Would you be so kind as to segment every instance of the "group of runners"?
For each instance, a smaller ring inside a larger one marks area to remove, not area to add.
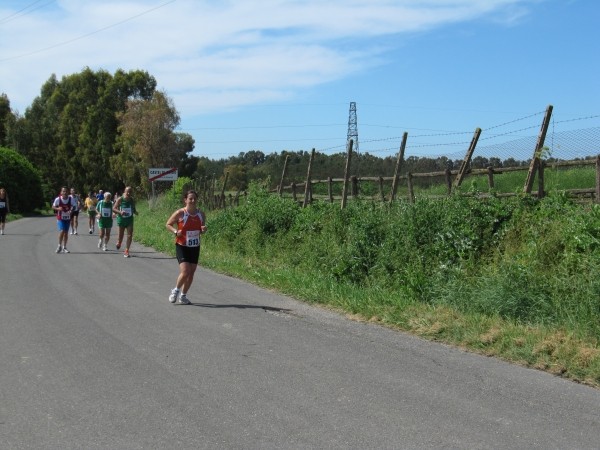
[[[132,194],[132,189],[129,185],[114,202],[111,193],[101,191],[97,194],[91,191],[83,202],[73,188],[62,187],[59,196],[54,199],[51,207],[56,212],[58,232],[58,246],[55,253],[70,253],[67,247],[69,234],[78,235],[78,217],[81,210],[88,215],[89,234],[94,234],[97,222],[99,234],[98,248],[107,251],[113,225],[113,218],[117,218],[118,234],[116,248],[120,249],[127,231],[127,236],[124,249],[124,257],[129,258],[133,234],[133,219],[137,212]],[[192,284],[199,260],[201,237],[207,230],[205,213],[197,208],[198,195],[196,191],[190,190],[184,194],[184,207],[173,212],[166,223],[166,229],[175,236],[176,256],[179,266],[179,273],[175,285],[168,298],[171,303],[190,304],[187,294]],[[8,194],[5,188],[0,188],[0,234],[4,235],[6,215],[10,213]]]
[[[124,251],[124,257],[129,258],[133,234],[133,219],[137,212],[132,195],[132,188],[128,186],[120,196],[113,202],[111,193],[99,191],[99,196],[90,191],[87,197],[83,203],[80,197],[73,188],[62,187],[59,195],[54,201],[52,207],[56,214],[58,227],[58,246],[55,253],[70,253],[67,247],[68,235],[78,235],[78,217],[81,210],[86,211],[88,218],[89,234],[94,234],[97,222],[99,236],[98,247],[107,252],[113,226],[113,219],[116,218],[118,229],[118,234],[116,246],[117,251],[121,248],[126,230],[127,234]]]
[[[78,219],[79,210],[84,210],[88,216],[89,234],[95,233],[95,222],[97,218],[99,238],[98,247],[107,252],[113,224],[113,218],[117,218],[118,234],[116,248],[120,249],[127,230],[127,237],[125,242],[124,257],[129,258],[133,234],[133,218],[137,213],[132,195],[132,189],[129,185],[114,202],[110,192],[99,191],[97,196],[91,191],[83,203],[72,188],[70,192],[66,187],[62,187],[60,194],[53,202],[53,209],[56,213],[59,233],[56,253],[70,253],[67,247],[69,233],[77,235]],[[167,230],[175,235],[176,256],[179,266],[179,273],[175,285],[168,298],[171,303],[190,304],[187,294],[192,284],[199,260],[201,235],[207,231],[205,213],[197,208],[198,194],[193,190],[188,190],[184,197],[184,207],[176,210],[169,218],[166,223]],[[0,206],[3,193],[0,189]]]

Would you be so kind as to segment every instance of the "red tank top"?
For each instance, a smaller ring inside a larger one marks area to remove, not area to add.
[[[199,212],[193,215],[190,214],[184,209],[183,217],[178,220],[177,227],[180,232],[176,239],[176,243],[183,246],[192,247],[198,247],[200,244],[200,238],[201,228],[204,224],[201,216]]]
[[[60,209],[57,213],[57,219],[60,220],[70,220],[72,205],[71,197],[68,197],[64,202],[61,196],[59,196],[58,199],[58,206]]]

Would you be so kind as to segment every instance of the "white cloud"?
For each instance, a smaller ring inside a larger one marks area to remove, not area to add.
[[[11,16],[31,2],[4,2],[0,9],[0,90],[6,93],[14,107],[22,111],[38,94],[43,83],[54,73],[59,77],[78,72],[87,66],[112,72],[119,68],[126,70],[146,69],[174,99],[176,107],[183,113],[196,114],[217,110],[226,110],[237,106],[289,98],[298,90],[328,82],[346,76],[356,70],[365,70],[384,61],[386,48],[377,43],[376,37],[398,36],[450,23],[484,17],[496,11],[500,17],[520,17],[527,2],[516,0],[441,0],[435,1],[403,0],[309,0],[203,1],[181,0],[172,1],[114,0],[62,0]]]

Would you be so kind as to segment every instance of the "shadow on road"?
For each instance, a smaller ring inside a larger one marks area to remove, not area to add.
[[[193,302],[189,305],[193,306],[209,308],[226,308],[249,309],[262,309],[266,311],[280,312],[287,313],[293,311],[289,309],[258,305],[233,304],[221,304],[203,303]]]

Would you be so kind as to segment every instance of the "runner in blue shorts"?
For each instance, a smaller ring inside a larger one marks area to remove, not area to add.
[[[71,223],[71,216],[74,205],[74,201],[69,195],[68,187],[62,187],[60,195],[54,200],[52,208],[56,213],[58,230],[59,234],[58,239],[58,246],[55,253],[70,253],[67,247],[68,236]]]

